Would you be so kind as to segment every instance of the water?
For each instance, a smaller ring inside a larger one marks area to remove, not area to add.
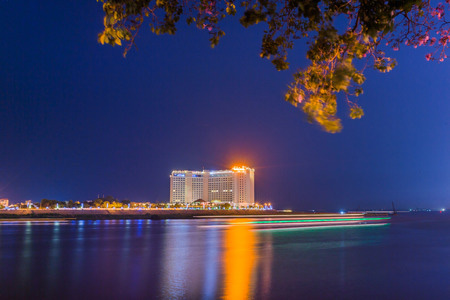
[[[217,222],[206,220],[130,220],[33,223],[1,223],[0,228],[0,299],[217,299],[350,299],[362,297],[372,299],[450,299],[450,214],[423,214],[398,216],[387,226],[266,231],[253,230],[250,226],[216,226]]]

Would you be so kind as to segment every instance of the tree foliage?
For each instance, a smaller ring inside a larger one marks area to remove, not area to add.
[[[41,208],[51,208],[53,209],[57,207],[57,205],[62,206],[66,205],[65,204],[65,202],[54,200],[52,200],[46,199],[45,198],[41,200],[40,205]]]
[[[99,34],[98,40],[101,44],[120,45],[125,44],[124,56],[130,50],[144,21],[148,20],[153,34],[175,34],[177,23],[182,19],[198,28],[209,32],[211,46],[215,47],[225,33],[220,27],[220,22],[227,16],[240,14],[240,22],[244,27],[264,23],[265,27],[260,56],[270,60],[279,71],[288,69],[287,52],[294,47],[294,40],[306,39],[309,47],[306,56],[310,61],[309,66],[294,73],[292,82],[288,87],[285,100],[304,111],[309,121],[318,123],[328,132],[339,132],[342,128],[341,121],[337,116],[338,94],[347,105],[350,118],[355,119],[360,118],[365,114],[355,100],[363,93],[362,85],[365,80],[364,71],[370,67],[381,72],[388,72],[396,66],[396,60],[387,56],[385,51],[390,48],[397,52],[402,45],[415,47],[424,46],[432,47],[425,59],[442,61],[447,57],[445,53],[450,37],[450,27],[446,17],[449,7],[450,0],[440,3],[417,0],[278,0],[249,0],[243,1],[225,0],[96,0],[103,2],[105,30]]]

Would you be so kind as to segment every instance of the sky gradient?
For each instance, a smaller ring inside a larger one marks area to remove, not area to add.
[[[134,201],[166,202],[169,198],[169,175],[172,169],[226,169],[237,163],[255,167],[255,193],[257,202],[271,202],[278,208],[333,210],[344,208],[390,208],[393,200],[399,208],[429,207],[433,208],[450,207],[450,81],[449,60],[442,63],[427,62],[424,57],[426,49],[403,48],[393,53],[400,65],[387,75],[369,71],[359,102],[366,114],[361,120],[349,120],[345,103],[340,100],[338,108],[344,127],[342,133],[330,134],[306,122],[303,113],[282,99],[295,69],[306,65],[305,47],[301,41],[289,54],[291,69],[279,73],[270,62],[258,57],[264,25],[244,29],[234,17],[222,24],[226,35],[215,49],[210,49],[207,33],[181,23],[176,36],[155,36],[146,25],[137,39],[138,50],[132,49],[124,60],[121,47],[103,46],[97,43],[97,35],[102,29],[103,16],[102,5],[93,1],[44,1],[26,4],[10,1],[0,1],[3,46],[0,50],[0,196],[18,202],[30,199],[85,200],[104,194]]]

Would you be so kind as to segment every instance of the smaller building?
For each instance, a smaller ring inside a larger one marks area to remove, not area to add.
[[[7,198],[0,198],[0,206],[7,207],[9,206],[9,199]]]

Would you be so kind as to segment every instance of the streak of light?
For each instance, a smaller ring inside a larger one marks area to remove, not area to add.
[[[385,218],[358,218],[360,219],[344,218],[324,219],[312,219],[292,220],[282,220],[254,221],[248,222],[246,223],[253,224],[260,224],[281,223],[291,223],[312,222],[328,222],[349,221],[369,221],[382,220],[386,220],[391,219],[387,217]],[[242,223],[236,223],[239,224],[244,224]]]
[[[255,231],[271,231],[292,230],[304,230],[325,229],[338,228],[359,227],[364,227],[383,226],[390,225],[390,223],[377,223],[373,224],[363,224],[347,225],[337,226],[333,225],[323,226],[304,226],[298,227],[278,228],[268,228],[252,229]]]

